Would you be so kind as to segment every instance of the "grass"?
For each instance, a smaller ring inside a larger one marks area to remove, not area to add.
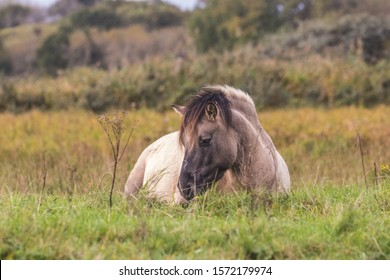
[[[260,193],[240,192],[234,195],[221,195],[212,190],[198,198],[186,207],[169,205],[147,200],[144,193],[129,204],[122,197],[123,187],[129,172],[141,151],[153,140],[177,128],[180,118],[174,113],[158,113],[146,110],[128,112],[127,127],[135,127],[128,149],[118,167],[118,181],[114,190],[113,207],[109,210],[112,164],[110,157],[110,147],[95,115],[89,112],[75,110],[51,112],[34,111],[18,115],[5,113],[0,115],[1,132],[0,137],[0,259],[390,259],[390,172],[386,167],[389,163],[390,112],[388,106],[368,109],[350,107],[330,110],[299,109],[260,112],[259,117],[287,162],[292,176],[293,190],[290,196],[272,196]],[[356,128],[361,136],[369,186],[365,187],[359,153],[356,149]],[[373,161],[377,164],[378,185],[375,185]],[[41,195],[44,174],[46,174],[45,187]],[[44,169],[43,150],[45,154],[46,167]]]
[[[70,201],[58,194],[49,195],[45,197],[42,207],[37,211],[38,196],[13,193],[9,193],[8,199],[2,202],[2,217],[1,222],[2,234],[0,255],[2,259],[263,259],[390,259],[390,253],[390,184],[386,183],[377,188],[363,189],[358,186],[312,186],[295,190],[290,197],[255,195],[255,204],[251,194],[243,192],[236,195],[223,196],[211,191],[185,208],[180,206],[173,207],[141,198],[129,206],[119,194],[115,198],[114,208],[109,212],[107,204],[107,193],[95,192],[75,197]]]

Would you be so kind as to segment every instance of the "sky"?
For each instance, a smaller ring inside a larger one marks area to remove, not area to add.
[[[197,0],[165,0],[163,1],[171,3],[179,7],[184,10],[187,10],[193,8],[195,5]],[[19,0],[19,2],[23,2],[24,3],[29,4],[46,7],[51,5],[58,0]],[[1,3],[2,0],[0,0]]]

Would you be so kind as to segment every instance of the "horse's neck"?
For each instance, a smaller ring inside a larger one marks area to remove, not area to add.
[[[274,158],[275,148],[270,137],[262,127],[256,116],[256,118],[247,118],[247,116],[241,112],[235,110],[235,121],[238,128],[239,142],[238,156],[235,168],[235,173],[240,184],[250,187],[259,185],[272,186],[275,179],[275,162]]]
[[[232,101],[231,99],[232,105],[232,109],[238,112],[248,120],[250,124],[254,125],[257,127],[259,124],[261,128],[261,126],[258,120],[258,118],[256,110],[253,103],[249,103],[252,101],[250,99],[242,97],[240,98],[235,97]]]

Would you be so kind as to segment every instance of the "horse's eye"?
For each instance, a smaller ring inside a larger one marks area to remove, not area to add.
[[[210,145],[212,137],[210,136],[199,136],[199,146],[202,147],[206,147]]]

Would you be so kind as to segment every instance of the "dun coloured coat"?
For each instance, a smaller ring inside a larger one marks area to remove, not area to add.
[[[253,188],[279,192],[289,192],[290,186],[290,178],[287,165],[276,149],[270,137],[260,124],[253,101],[247,93],[233,87],[217,85],[204,87],[190,100],[186,107],[173,105],[175,110],[184,117],[179,131],[171,133],[160,138],[145,149],[140,156],[129,176],[125,186],[125,195],[129,197],[136,194],[141,187],[145,187],[151,195],[170,202],[181,203],[188,201],[209,188],[215,183],[218,191],[225,192],[233,191],[239,188]]]

